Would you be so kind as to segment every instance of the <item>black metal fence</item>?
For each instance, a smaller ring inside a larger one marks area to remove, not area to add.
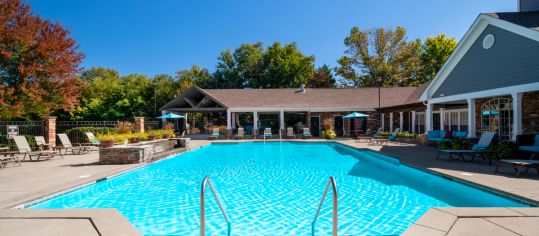
[[[81,128],[86,127],[90,129],[95,128],[112,128],[116,127],[119,121],[56,121],[56,133],[58,134],[62,133],[66,133],[72,143],[87,143],[88,141],[84,133],[84,130],[76,130],[76,128]]]
[[[154,130],[161,129],[161,121],[155,120],[145,120],[144,122],[144,126],[145,130]]]
[[[18,130],[18,134],[20,135],[43,136],[44,134],[43,122],[41,121],[0,121],[0,144],[7,144],[8,142],[7,136],[8,134],[8,127],[13,126],[15,126]]]

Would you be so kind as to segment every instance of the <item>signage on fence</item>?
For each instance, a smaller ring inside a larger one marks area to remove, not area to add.
[[[13,136],[15,136],[19,135],[19,129],[18,125],[8,125],[7,128],[7,137],[8,139],[12,139]]]

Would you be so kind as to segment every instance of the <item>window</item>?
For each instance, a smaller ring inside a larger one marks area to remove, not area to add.
[[[415,132],[418,133],[424,133],[425,131],[425,113],[416,113],[415,128]]]
[[[458,113],[459,117],[459,130],[462,131],[468,131],[468,112],[466,111],[461,111]]]
[[[509,98],[497,98],[490,100],[481,105],[481,132],[485,132],[490,131],[496,132],[501,140],[507,140],[511,139],[513,114],[512,109],[512,100]]]
[[[458,110],[445,110],[444,113],[444,128],[445,130],[458,131],[467,131],[467,111],[465,110],[460,109]]]

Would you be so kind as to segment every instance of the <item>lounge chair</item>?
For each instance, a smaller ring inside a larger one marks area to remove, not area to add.
[[[61,146],[55,146],[54,149],[60,151],[65,150],[65,155],[69,150],[74,155],[79,155],[89,153],[93,147],[94,146],[79,143],[74,145],[71,143],[66,133],[57,134],[57,135],[61,143]]]
[[[372,140],[372,131],[371,129],[367,129],[365,133],[366,134],[358,135],[355,140],[357,142],[361,142],[361,140],[365,140],[367,143],[371,138]],[[377,132],[378,135],[380,133],[378,132],[382,129],[380,127]]]
[[[272,135],[271,128],[265,128],[264,131],[263,137],[264,139],[268,138],[271,139],[272,137]]]
[[[312,138],[312,135],[310,131],[310,128],[303,128],[303,138]]]
[[[238,128],[237,133],[234,137],[234,138],[239,139],[244,139],[245,131],[244,133],[244,128]]]
[[[63,157],[61,154],[54,151],[45,150],[41,151],[32,151],[28,142],[24,136],[13,136],[13,139],[17,147],[18,151],[19,154],[23,154],[23,161],[28,156],[31,162],[32,161],[33,161],[32,157],[37,157],[36,161],[43,157],[44,158],[48,160],[52,159],[55,155],[60,155]]]
[[[397,136],[400,131],[400,128],[398,128],[394,130],[394,131],[391,135],[386,138],[387,137],[380,137],[376,138],[376,136],[368,141],[370,142],[368,143],[374,144],[376,143],[382,145],[385,143],[386,145],[389,141],[396,142],[397,140]]]
[[[496,167],[495,172],[498,172],[499,169],[502,164],[511,164],[517,176],[521,173],[524,172],[528,172],[530,168],[535,168],[538,174],[539,174],[539,160],[533,160],[533,158],[537,155],[533,155],[527,160],[523,159],[507,160],[498,160],[498,163]],[[521,168],[526,168],[523,172]]]
[[[220,137],[219,129],[217,128],[213,128],[212,130],[212,134],[210,134],[209,138],[210,140],[215,139],[219,139]]]
[[[289,138],[296,138],[296,135],[294,133],[293,127],[287,127],[287,132],[286,137]]]
[[[89,142],[89,144],[90,144],[97,147],[100,146],[100,141],[96,138],[92,132],[85,132],[85,134]]]
[[[472,162],[475,158],[479,154],[485,159],[489,158],[489,165],[491,165],[491,160],[487,154],[494,154],[495,159],[498,159],[497,152],[496,150],[488,149],[493,140],[496,135],[496,132],[484,132],[481,136],[480,140],[477,144],[473,145],[472,149],[468,150],[439,150],[436,159],[439,159],[441,153],[448,153],[448,160],[459,159],[453,156],[458,156],[464,161]],[[464,155],[468,155],[472,156],[470,160],[466,160]]]
[[[38,146],[40,150],[45,150],[45,147],[49,146],[48,145],[48,143],[46,142],[44,137],[42,136],[34,136],[35,142],[36,140],[36,145]]]

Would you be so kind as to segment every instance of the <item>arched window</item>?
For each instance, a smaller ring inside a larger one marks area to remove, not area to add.
[[[511,139],[512,125],[513,118],[512,105],[512,100],[509,98],[495,98],[484,103],[481,107],[481,132],[485,132],[490,131],[497,132],[500,139],[503,140],[507,140]]]

